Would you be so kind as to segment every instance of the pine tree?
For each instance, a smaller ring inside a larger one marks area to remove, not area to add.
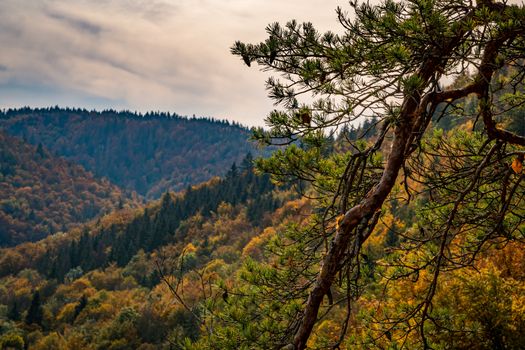
[[[74,312],[73,318],[73,322],[87,305],[88,303],[88,299],[84,293],[75,307]]]
[[[33,295],[30,307],[28,310],[26,317],[25,322],[29,325],[33,324],[42,325],[43,315],[43,311],[40,298],[40,294],[38,290],[33,293]]]
[[[242,171],[250,171],[253,169],[253,165],[254,161],[253,156],[251,152],[248,152],[241,162],[241,167]]]
[[[44,151],[42,143],[39,143],[36,150],[36,154],[40,156],[42,159],[43,157],[43,159],[47,157],[45,151]]]
[[[7,317],[12,320],[15,321],[19,321],[21,316],[20,314],[20,310],[19,310],[17,301],[15,299],[8,310],[8,312]]]
[[[421,300],[406,319],[399,315],[399,323],[386,319],[395,328],[408,323],[407,335],[415,331],[420,340],[418,348],[432,348],[427,335],[429,327],[436,327],[435,332],[446,331],[435,322],[443,315],[432,315],[432,305],[440,275],[448,269],[470,266],[484,246],[521,237],[517,228],[523,223],[524,190],[521,171],[525,138],[511,128],[511,115],[523,106],[523,83],[525,52],[525,7],[504,1],[432,0],[387,1],[378,3],[350,1],[354,17],[339,8],[337,12],[344,34],[319,33],[311,23],[291,21],[284,26],[276,23],[267,26],[268,38],[259,44],[235,43],[231,51],[249,65],[256,63],[280,77],[267,79],[268,94],[283,109],[272,111],[266,119],[269,129],[257,129],[254,137],[269,145],[290,145],[276,151],[271,158],[259,161],[260,168],[274,174],[275,179],[284,183],[293,179],[300,184],[306,183],[317,202],[312,227],[289,231],[285,237],[291,244],[275,254],[288,257],[281,267],[251,266],[250,278],[264,285],[261,306],[249,299],[243,312],[256,314],[239,320],[239,347],[255,343],[255,347],[305,349],[316,324],[331,312],[333,306],[322,301],[336,289],[340,295],[345,295],[348,314],[340,326],[345,331],[351,326],[353,304],[359,297],[361,249],[384,214],[383,207],[399,182],[403,182],[408,200],[429,198],[419,218],[422,229],[413,231],[410,245],[428,258],[405,262],[409,277],[418,280],[421,269],[431,277],[422,290]],[[334,130],[364,120],[362,139],[346,141],[347,154],[337,155],[322,151]],[[432,129],[433,119],[460,117],[481,129],[449,134]],[[455,75],[472,76],[449,89],[442,89],[440,79]],[[346,336],[344,332],[330,348],[338,348]],[[312,94],[313,103],[300,103],[305,94]],[[254,325],[243,324],[247,319],[264,319]],[[423,190],[410,188],[411,181],[421,184]],[[507,70],[511,72],[507,79],[498,79]],[[261,324],[275,326],[254,330]],[[343,283],[343,275],[353,280]],[[280,300],[272,304],[272,294]],[[469,98],[476,105],[467,105]]]

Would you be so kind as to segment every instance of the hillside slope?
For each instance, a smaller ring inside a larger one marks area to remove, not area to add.
[[[96,179],[90,172],[61,158],[54,157],[40,145],[36,147],[25,143],[18,139],[0,132],[0,246],[13,245],[26,241],[35,241],[55,232],[67,230],[80,223],[121,207],[134,204],[129,195],[124,193],[116,186],[105,180]]]
[[[0,249],[0,344],[23,344],[31,349],[180,349],[182,341],[199,339],[201,330],[197,316],[203,309],[199,306],[203,286],[198,278],[199,271],[203,272],[208,284],[218,282],[218,277],[239,268],[243,257],[253,254],[262,256],[260,245],[272,235],[274,224],[280,226],[290,217],[299,218],[304,205],[289,204],[291,192],[276,190],[267,176],[256,176],[248,167],[232,168],[224,178],[217,178],[178,194],[166,193],[161,200],[151,202],[142,208],[119,210],[65,234],[52,236],[35,243],[26,243],[9,249]],[[173,295],[163,278],[164,274],[174,274],[185,280],[181,285],[185,306],[173,300]]]
[[[273,187],[268,175],[255,175],[251,166],[242,168],[232,167],[224,178],[216,178],[177,194],[165,193],[161,200],[153,201],[140,208],[116,210],[84,226],[70,231],[65,235],[59,235],[34,243],[29,243],[13,248],[13,252],[17,252],[25,256],[22,260],[14,259],[24,264],[14,263],[7,250],[0,251],[0,277],[21,271],[26,268],[36,269],[44,275],[62,280],[69,269],[79,266],[85,271],[115,263],[124,267],[139,250],[150,251],[167,244],[178,244],[186,238],[185,220],[196,215],[206,219],[217,214],[221,207],[239,205],[245,213],[245,220],[251,225],[258,227],[265,223],[265,214],[274,210],[281,204],[282,200],[274,196]]]
[[[168,190],[181,190],[190,185],[206,181],[214,176],[223,175],[233,162],[239,161],[249,152],[254,150],[248,139],[250,135],[249,130],[236,124],[208,119],[189,119],[166,113],[150,113],[143,115],[127,112],[106,111],[102,112],[54,108],[48,109],[24,109],[3,111],[0,115],[0,127],[8,133],[22,138],[35,145],[41,143],[53,153],[80,164],[100,177],[107,177],[111,182],[150,198],[159,198],[161,194]]]
[[[274,187],[267,176],[253,174],[248,158],[238,167],[232,167],[224,178],[216,178],[177,194],[169,193],[141,208],[119,210],[63,234],[51,236],[38,242],[0,250],[0,344],[18,344],[19,348],[40,349],[267,349],[266,344],[281,336],[287,329],[286,317],[295,312],[309,285],[303,276],[313,275],[320,266],[312,260],[314,246],[321,237],[318,230],[322,213],[316,208],[315,198],[298,197],[294,191]],[[437,289],[434,307],[446,329],[432,334],[432,340],[456,348],[491,349],[494,337],[504,337],[506,348],[523,348],[525,324],[523,320],[525,244],[522,240],[481,251],[474,265],[466,271],[443,271],[444,283]],[[421,232],[419,225],[425,224],[424,200],[405,202],[401,196],[389,198],[383,207],[384,215],[375,227],[361,253],[363,275],[366,279],[359,286],[363,294],[350,305],[362,314],[364,319],[354,319],[347,331],[348,342],[342,348],[376,348],[368,343],[373,330],[366,328],[374,317],[391,314],[418,304],[420,293],[430,274],[423,270],[414,289],[404,276],[395,281],[388,276],[399,270],[400,252],[413,247],[407,244],[408,235]],[[312,348],[320,348],[338,339],[347,310],[345,290],[334,288],[324,305],[334,311],[315,327]],[[493,319],[501,323],[495,334],[484,331],[493,325]],[[420,252],[412,249],[405,255],[411,258]],[[385,345],[402,338],[391,338]]]

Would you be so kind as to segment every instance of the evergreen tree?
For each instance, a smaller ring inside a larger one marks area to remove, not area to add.
[[[39,143],[36,150],[36,154],[38,155],[42,158],[46,158],[46,155],[42,145],[42,143]]]
[[[14,300],[10,307],[9,307],[7,315],[8,318],[14,321],[19,321],[20,319],[20,311],[18,307],[18,304],[16,300]]]
[[[43,311],[40,298],[40,294],[38,290],[33,293],[33,295],[32,300],[26,316],[25,322],[29,325],[33,324],[42,325],[43,315]]]
[[[241,169],[244,171],[251,171],[253,168],[254,161],[253,156],[251,152],[250,153],[249,151],[243,159],[241,165]]]
[[[75,307],[74,312],[73,318],[73,322],[87,305],[88,301],[88,299],[84,293]]]
[[[422,271],[430,277],[418,285],[420,301],[397,317],[385,315],[385,327],[404,328],[402,339],[412,338],[415,331],[420,342],[413,346],[426,349],[443,346],[429,343],[429,334],[448,331],[438,323],[443,315],[434,312],[433,301],[441,274],[450,269],[470,266],[484,246],[522,238],[524,187],[522,181],[524,137],[508,128],[512,113],[523,105],[523,83],[525,52],[525,7],[503,1],[411,0],[403,1],[386,0],[378,4],[349,2],[355,16],[350,16],[342,9],[336,10],[345,33],[319,33],[312,24],[292,21],[283,26],[276,22],[267,27],[268,39],[258,44],[235,43],[231,51],[249,66],[254,63],[280,76],[266,80],[269,94],[283,109],[272,111],[266,120],[269,130],[257,129],[254,136],[264,143],[291,146],[276,151],[270,159],[259,161],[260,168],[274,174],[276,181],[287,182],[292,179],[309,185],[317,207],[310,227],[290,229],[281,239],[282,245],[273,248],[280,266],[248,264],[246,276],[253,283],[238,293],[246,296],[236,304],[241,311],[225,305],[232,321],[221,336],[219,331],[212,342],[224,341],[224,348],[243,347],[305,349],[315,326],[334,310],[332,303],[325,303],[335,292],[344,297],[348,314],[342,318],[340,337],[327,347],[340,348],[353,321],[353,304],[360,296],[362,276],[362,248],[385,213],[382,208],[401,180],[408,201],[416,198],[427,201],[419,215],[419,224],[404,241],[406,260],[393,262],[399,269],[393,278],[418,280]],[[348,140],[345,155],[322,150],[334,129],[363,119],[364,140]],[[432,117],[471,121],[478,129],[467,125],[465,132],[447,133],[431,130]],[[440,79],[454,75],[472,76],[447,89],[442,89]],[[303,94],[312,94],[313,102],[308,105],[299,103]],[[236,339],[226,336],[229,332],[243,334]],[[506,70],[510,72],[506,79],[498,79]],[[411,249],[420,253],[420,257],[409,255]],[[390,338],[389,331],[377,338]]]

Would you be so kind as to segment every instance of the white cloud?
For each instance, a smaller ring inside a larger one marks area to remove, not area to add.
[[[154,110],[167,110],[185,115],[199,115],[236,120],[249,125],[261,125],[265,115],[273,107],[264,90],[265,74],[243,65],[240,59],[229,54],[229,48],[235,40],[257,42],[266,38],[264,30],[267,24],[276,21],[284,22],[293,18],[299,21],[312,21],[320,30],[337,29],[335,9],[338,5],[345,6],[346,0],[279,1],[275,0],[79,0],[1,0],[0,5],[0,42],[2,49],[0,60],[0,107],[28,105],[34,106],[63,105],[92,108],[124,108],[143,111]]]

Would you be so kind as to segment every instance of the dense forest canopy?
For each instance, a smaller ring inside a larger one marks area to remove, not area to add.
[[[187,186],[209,180],[213,176],[223,175],[233,162],[238,162],[250,151],[257,152],[248,140],[250,136],[249,130],[235,123],[203,118],[187,118],[169,113],[155,112],[140,114],[126,111],[118,112],[111,110],[100,112],[77,109],[56,108],[36,109],[26,108],[4,110],[0,115],[0,126],[6,133],[17,136],[34,145],[42,144],[53,154],[65,157],[69,160],[80,164],[99,177],[106,177],[115,184],[127,190],[132,190],[148,198],[158,198],[167,190],[184,190]]]
[[[224,178],[216,178],[177,194],[167,192],[158,200],[139,208],[124,208],[62,235],[54,235],[35,243],[25,243],[13,248],[0,250],[0,348],[6,347],[40,349],[125,349],[133,348],[158,349],[178,349],[187,340],[197,340],[200,336],[201,303],[209,285],[237,268],[244,254],[260,253],[261,238],[274,225],[281,225],[286,217],[297,215],[297,207],[286,203],[295,196],[284,188],[278,189],[270,182],[269,175],[255,175],[249,154],[240,164],[232,166]],[[184,280],[183,304],[174,301],[174,297],[167,284],[173,277]]]
[[[41,145],[32,146],[15,137],[10,136],[0,131],[0,247],[19,244],[28,241],[36,241],[56,232],[64,232],[96,217],[124,207],[135,206],[140,203],[137,199],[106,180],[98,179],[80,166],[54,156]]]
[[[0,277],[15,274],[27,268],[35,269],[44,276],[62,281],[69,270],[80,267],[84,271],[88,271],[115,263],[119,266],[126,266],[134,255],[140,250],[150,252],[167,244],[175,244],[184,240],[183,222],[196,215],[206,218],[216,215],[220,207],[225,205],[234,206],[241,205],[245,211],[246,220],[255,227],[260,227],[265,221],[264,215],[282,205],[283,199],[275,196],[274,189],[268,175],[255,175],[251,163],[251,155],[247,155],[241,167],[233,166],[224,178],[216,178],[177,194],[166,192],[160,200],[152,202],[139,209],[127,206],[101,217],[96,221],[71,231],[66,235],[49,238],[40,242],[21,245],[12,251],[23,254],[21,259],[15,259],[10,253],[0,257]]]

